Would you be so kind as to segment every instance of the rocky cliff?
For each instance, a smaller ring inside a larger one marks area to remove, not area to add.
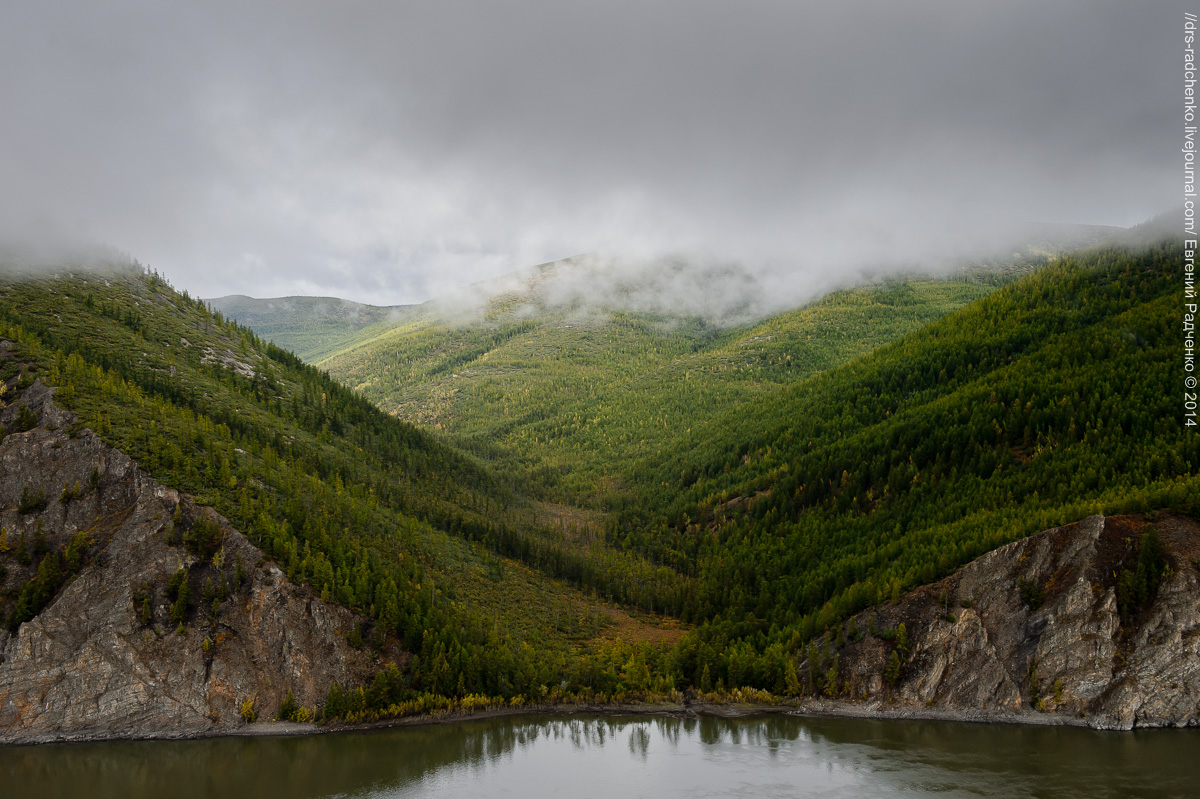
[[[813,690],[830,699],[809,709],[847,712],[909,711],[908,715],[1079,724],[1112,730],[1148,726],[1194,726],[1200,721],[1200,526],[1193,519],[1165,514],[1154,518],[1093,516],[1079,523],[1049,530],[990,552],[938,583],[920,588],[895,602],[863,613],[810,649],[802,667]]]
[[[0,422],[7,431],[0,448],[0,743],[128,737],[180,737],[226,732],[245,725],[241,711],[248,699],[263,719],[274,716],[289,689],[300,706],[319,705],[332,681],[357,685],[372,673],[371,656],[347,644],[347,634],[362,622],[350,612],[318,601],[307,589],[294,585],[226,520],[152,479],[125,455],[107,445],[52,402],[53,391],[38,382],[25,386],[15,376],[2,385]]]
[[[53,391],[11,366],[7,342],[0,341],[0,364],[8,363],[0,390],[0,667],[0,744],[124,737],[183,737],[236,731],[244,725],[242,708],[274,717],[289,690],[301,706],[319,706],[330,683],[360,684],[378,667],[369,654],[348,644],[363,620],[293,584],[226,520],[152,478],[53,403]],[[940,582],[858,615],[806,650],[800,681],[821,697],[805,706],[813,711],[1083,724],[1111,729],[1200,724],[1200,523],[1163,513],[1155,517],[1093,517],[994,550]]]

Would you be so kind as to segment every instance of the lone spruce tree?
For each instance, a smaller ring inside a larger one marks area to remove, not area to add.
[[[885,681],[890,687],[895,687],[900,677],[901,663],[897,650],[892,651],[883,675]]]

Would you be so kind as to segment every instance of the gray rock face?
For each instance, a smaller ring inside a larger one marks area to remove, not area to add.
[[[219,733],[245,725],[239,708],[249,698],[263,719],[273,717],[289,688],[299,703],[311,709],[322,702],[331,681],[358,685],[374,671],[369,656],[348,646],[344,634],[361,621],[348,611],[322,603],[307,589],[294,585],[222,517],[153,480],[129,458],[88,431],[64,432],[74,417],[52,404],[52,390],[36,383],[0,413],[0,421],[11,423],[23,403],[40,417],[37,428],[7,435],[0,444],[0,575],[0,587],[15,592],[36,574],[36,550],[58,553],[82,530],[90,543],[83,566],[59,588],[48,605],[14,632],[0,624],[0,743],[128,737],[177,737]],[[204,562],[182,545],[182,533],[203,519],[221,529],[221,549]],[[172,618],[173,597],[168,581],[183,569],[193,600],[182,625]],[[44,496],[45,508],[21,511],[22,497]],[[203,597],[209,585],[225,594],[216,607]],[[81,496],[63,501],[63,491],[79,484]],[[0,617],[14,607],[12,598],[0,606]],[[23,538],[26,558],[18,557]]]
[[[1200,551],[1200,525],[1189,518],[1164,515],[1154,524],[1167,553],[1169,566],[1152,604],[1124,620],[1118,610],[1116,585],[1120,570],[1133,563],[1147,522],[1139,517],[1091,517],[1079,523],[1049,530],[988,553],[937,584],[917,589],[896,602],[856,616],[856,629],[894,630],[903,622],[910,646],[894,686],[883,678],[894,644],[871,634],[848,642],[838,653],[839,693],[859,701],[859,709],[914,710],[920,714],[1079,724],[1100,728],[1129,729],[1135,726],[1192,726],[1200,724],[1200,577],[1196,565]]]

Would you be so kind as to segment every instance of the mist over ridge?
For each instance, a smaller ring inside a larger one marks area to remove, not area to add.
[[[756,263],[685,254],[625,256],[589,253],[539,265],[455,289],[420,306],[423,311],[454,323],[534,318],[548,312],[582,320],[621,311],[673,318],[694,317],[721,327],[746,325],[815,300],[835,290],[900,278],[966,275],[981,278],[1005,269],[1029,268],[1043,258],[1112,240],[1124,231],[1110,226],[1040,224],[970,247],[964,245],[939,252],[931,246],[924,261],[898,254],[873,262],[832,262],[827,269],[791,270],[781,263]]]

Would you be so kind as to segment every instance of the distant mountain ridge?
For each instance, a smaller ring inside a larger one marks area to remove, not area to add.
[[[417,305],[374,306],[334,297],[291,296],[275,298],[258,299],[242,295],[228,295],[204,301],[211,307],[226,317],[255,330],[258,335],[282,348],[290,350],[307,362],[318,361],[345,339],[376,323],[398,320]]]

